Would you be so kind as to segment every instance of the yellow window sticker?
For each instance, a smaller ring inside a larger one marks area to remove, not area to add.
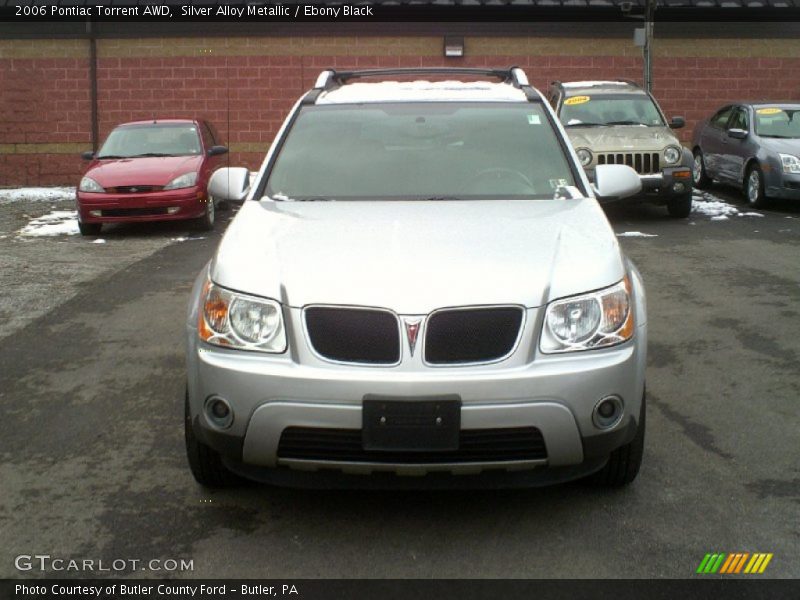
[[[590,96],[575,96],[565,100],[564,103],[566,105],[577,105],[585,103],[590,100]]]
[[[764,115],[771,115],[781,113],[784,111],[780,108],[772,107],[767,108],[761,108],[756,110],[757,114]]]

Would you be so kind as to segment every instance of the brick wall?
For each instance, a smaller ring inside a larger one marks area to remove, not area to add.
[[[555,37],[466,37],[466,58],[443,61],[441,36],[414,37],[265,37],[114,39],[97,41],[99,127],[101,140],[119,122],[156,117],[205,117],[215,124],[231,148],[231,163],[256,168],[290,107],[323,68],[355,68],[411,66],[507,66],[515,63],[525,68],[533,84],[544,90],[553,79],[641,78],[641,54],[629,39],[563,39]],[[1,40],[0,49],[0,185],[76,185],[83,166],[78,153],[91,148],[91,118],[89,80],[89,43],[85,40]],[[800,41],[788,39],[656,39],[654,66],[654,92],[668,116],[683,115],[688,126],[679,133],[686,142],[694,124],[724,102],[745,98],[800,99]]]

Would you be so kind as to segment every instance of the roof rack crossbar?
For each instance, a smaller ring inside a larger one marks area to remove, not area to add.
[[[342,85],[351,80],[360,78],[381,76],[430,75],[450,74],[457,75],[472,75],[498,78],[503,82],[512,84],[523,92],[529,101],[538,101],[538,96],[531,86],[525,73],[522,69],[516,66],[505,69],[500,69],[457,67],[432,67],[370,69],[350,71],[337,71],[330,69],[321,72],[316,81],[313,89],[309,91],[303,99],[303,104],[314,104],[322,92]]]

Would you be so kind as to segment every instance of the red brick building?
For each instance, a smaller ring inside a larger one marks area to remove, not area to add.
[[[642,50],[632,42],[636,22],[588,23],[550,23],[530,24],[403,23],[365,28],[324,24],[262,31],[230,22],[211,29],[177,23],[169,29],[131,28],[120,22],[91,38],[84,33],[60,33],[19,28],[0,31],[0,185],[75,185],[83,168],[79,153],[92,148],[93,134],[101,140],[119,122],[157,117],[205,117],[214,123],[231,148],[231,164],[256,167],[293,102],[313,83],[320,70],[329,67],[340,68],[418,66],[523,66],[534,85],[544,90],[551,80],[629,78],[642,81]],[[688,141],[694,124],[722,103],[740,98],[800,100],[800,29],[796,23],[671,23],[656,23],[653,65],[654,92],[668,116],[681,114],[688,121],[680,136]],[[444,35],[463,34],[464,57],[443,57]],[[95,78],[96,104],[91,95]]]

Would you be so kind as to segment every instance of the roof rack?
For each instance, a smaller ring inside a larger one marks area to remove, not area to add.
[[[303,99],[303,104],[314,104],[321,93],[336,88],[354,79],[370,77],[401,75],[435,75],[444,74],[484,76],[498,78],[505,83],[510,83],[525,93],[526,98],[530,101],[539,100],[538,95],[530,85],[526,75],[522,69],[516,66],[505,69],[494,69],[451,67],[388,68],[351,71],[336,71],[332,69],[321,72],[316,81],[313,89],[309,91]]]

